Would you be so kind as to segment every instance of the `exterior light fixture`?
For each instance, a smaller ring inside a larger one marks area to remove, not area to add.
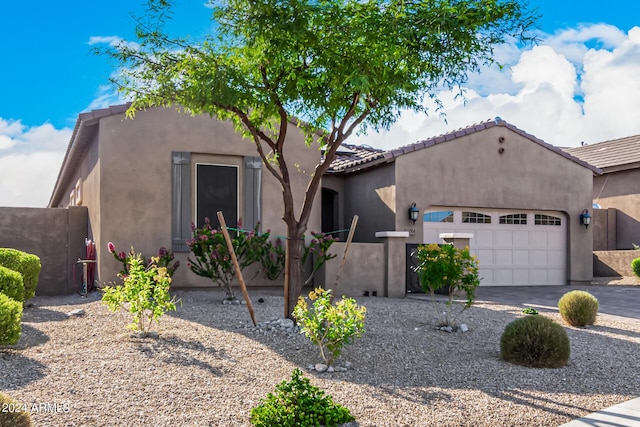
[[[413,202],[408,210],[409,219],[415,224],[416,220],[417,221],[419,214],[419,210],[417,207],[415,202]]]
[[[580,215],[580,224],[585,226],[587,229],[591,221],[591,216],[588,210],[589,209],[584,209]]]

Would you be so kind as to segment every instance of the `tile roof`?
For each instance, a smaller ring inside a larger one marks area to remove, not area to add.
[[[640,168],[640,135],[637,135],[573,148],[564,149],[568,153],[602,169],[610,169],[614,168],[618,170],[634,168]]]
[[[372,148],[366,145],[359,145],[342,144],[328,170],[329,173],[358,170],[368,166],[368,164],[376,160],[383,159],[385,154],[384,150]]]
[[[582,166],[592,170],[595,175],[603,174],[601,170],[586,161],[575,156],[557,147],[545,142],[497,117],[496,118],[455,130],[451,132],[387,151],[378,150],[367,146],[357,146],[342,144],[350,149],[356,151],[356,154],[339,156],[332,162],[329,172],[352,172],[370,167],[382,163],[392,162],[397,157],[418,150],[426,148],[497,126],[505,127],[534,142]]]

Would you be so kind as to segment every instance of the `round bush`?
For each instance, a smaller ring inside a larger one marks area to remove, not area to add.
[[[554,368],[566,366],[570,355],[570,343],[568,335],[563,327],[547,317],[539,315],[522,317],[513,321],[506,326],[500,341],[500,354],[502,359],[512,363],[531,367],[548,368]]]
[[[34,297],[38,282],[38,278],[41,268],[40,258],[38,256],[14,249],[8,248],[0,248],[0,265],[20,273],[23,277],[24,291],[24,298],[20,301],[26,301]]]
[[[631,266],[634,273],[637,277],[640,277],[640,258],[637,258],[632,261]]]
[[[598,301],[594,296],[587,292],[578,290],[567,292],[558,302],[559,312],[566,323],[572,326],[581,327],[594,324],[598,311],[599,305]]]
[[[6,267],[0,266],[0,292],[12,299],[16,301],[23,302],[24,298],[24,288],[22,275],[19,273]]]
[[[29,427],[33,425],[32,422],[30,412],[20,403],[16,401],[9,396],[1,392],[0,393],[0,406],[3,410],[0,410],[0,426],[7,427]]]
[[[22,303],[16,301],[1,293],[0,294],[0,345],[9,345],[17,343],[20,337],[21,333]]]

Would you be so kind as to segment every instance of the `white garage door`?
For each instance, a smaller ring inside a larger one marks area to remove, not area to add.
[[[477,209],[443,208],[424,212],[423,219],[424,243],[444,243],[438,236],[443,233],[470,233],[474,236],[470,241],[470,252],[479,259],[481,286],[513,286],[566,285],[567,240],[566,235],[566,221],[562,212],[503,210],[487,210]]]

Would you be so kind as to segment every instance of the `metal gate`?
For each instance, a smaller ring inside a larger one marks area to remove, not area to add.
[[[417,265],[415,261],[414,254],[419,244],[415,243],[406,243],[406,293],[424,293],[424,292],[420,285],[418,277],[413,268]]]

